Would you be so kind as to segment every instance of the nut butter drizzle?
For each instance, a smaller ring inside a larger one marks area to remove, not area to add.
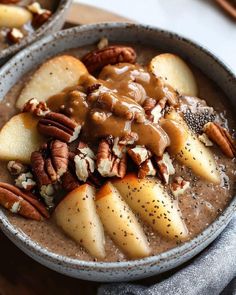
[[[132,132],[137,133],[138,137],[137,144],[146,146],[152,152],[157,156],[161,156],[166,147],[170,145],[170,141],[167,134],[161,126],[148,120],[143,107],[142,106],[147,98],[151,97],[158,102],[164,98],[168,101],[169,105],[177,105],[177,94],[158,80],[147,71],[140,66],[126,63],[121,63],[116,65],[104,67],[97,80],[92,76],[83,76],[80,81],[80,86],[67,89],[63,92],[50,98],[47,102],[49,108],[54,111],[62,111],[79,123],[82,127],[82,138],[87,141],[92,142],[110,135],[121,138]]]

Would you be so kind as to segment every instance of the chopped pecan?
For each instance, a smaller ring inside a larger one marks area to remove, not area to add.
[[[198,139],[206,146],[213,146],[213,143],[206,134],[207,133],[202,133],[202,134],[198,136]]]
[[[74,157],[75,168],[76,174],[79,180],[85,182],[92,173],[94,172],[95,168],[95,160],[96,158],[93,152],[88,146],[88,145],[83,142],[80,142],[77,149],[78,150],[78,154]]]
[[[49,214],[47,210],[41,202],[39,202],[35,196],[27,192],[27,193],[14,186],[7,183],[0,182],[0,204],[13,213],[17,213],[27,218],[33,219],[38,221],[42,219],[42,216],[48,218]]]
[[[97,49],[85,55],[82,59],[83,63],[85,64],[88,69],[89,72],[92,73],[103,68],[105,66],[109,64],[115,64],[121,62],[134,63],[136,59],[136,53],[134,49],[130,47],[122,46],[118,45],[120,46],[109,46],[102,49],[98,50]]]
[[[27,6],[27,9],[31,12],[35,14],[41,14],[45,12],[46,10],[42,8],[39,2],[33,2],[33,3]]]
[[[101,38],[97,45],[97,48],[100,50],[106,48],[108,45],[108,39],[104,37],[102,38]]]
[[[40,102],[36,99],[29,99],[31,100],[27,101],[23,107],[23,112],[29,112],[39,117],[43,117],[50,112],[49,108],[47,106],[46,102]]]
[[[80,185],[80,184],[77,179],[77,177],[68,170],[66,173],[64,173],[61,180],[62,180],[62,187],[67,191],[71,191],[73,190]]]
[[[38,123],[38,130],[41,134],[61,140],[67,142],[71,142],[78,138],[81,128],[81,126],[71,119],[64,115],[59,113],[50,112],[45,115],[45,117],[40,119]]]
[[[126,155],[124,152],[121,158],[118,158],[112,151],[112,146],[111,141],[110,143],[108,139],[104,139],[99,142],[99,143],[97,155],[97,168],[100,174],[105,177],[111,177],[116,176],[122,178],[124,177],[126,173],[127,163]]]
[[[151,157],[151,153],[146,147],[138,145],[137,145],[133,148],[129,148],[128,151],[128,155],[129,155],[136,165],[140,165],[145,161]]]
[[[138,178],[145,178],[147,176],[155,176],[156,174],[156,170],[153,165],[152,161],[149,159],[145,160],[139,167],[138,174]]]
[[[32,25],[37,28],[41,26],[51,17],[52,13],[52,12],[48,10],[43,10],[45,11],[39,14],[34,14],[33,18]]]
[[[10,29],[9,33],[8,31],[6,38],[7,36],[8,41],[14,44],[19,42],[24,38],[24,34],[18,29],[17,28],[13,28],[11,29]]]
[[[228,157],[233,158],[236,154],[236,152],[235,143],[227,129],[226,129],[222,127],[218,124],[213,122],[207,122],[209,123],[205,124],[203,130],[210,139],[211,140],[217,144],[225,155]]]
[[[120,138],[119,143],[121,145],[133,145],[138,139],[138,134],[134,132],[129,132],[127,133],[123,136]]]
[[[15,185],[20,188],[27,190],[25,191],[30,191],[36,186],[36,182],[34,181],[33,176],[31,172],[26,172],[28,173],[21,173],[15,180]]]
[[[189,181],[185,181],[182,177],[175,177],[174,181],[171,183],[170,187],[172,192],[175,197],[177,197],[182,194],[186,192],[185,191],[189,188],[190,188],[190,183]]]
[[[118,137],[116,137],[113,142],[112,151],[116,157],[117,156],[118,158],[122,158],[124,152],[125,153],[126,151],[126,145],[121,143],[120,142],[120,138]]]
[[[165,107],[167,102],[167,98],[165,97],[157,101],[151,98],[147,98],[144,103],[143,106],[144,109],[146,114],[148,117],[148,119],[154,123],[158,123],[160,119],[163,115],[163,111]]]
[[[14,176],[17,176],[28,171],[28,167],[22,163],[18,161],[9,161],[7,165],[7,168],[10,174]]]
[[[158,167],[158,171],[161,178],[164,182],[168,184],[169,182],[169,176],[175,174],[175,169],[172,163],[172,161],[168,153],[166,152],[165,152],[162,157],[155,157],[156,162]]]

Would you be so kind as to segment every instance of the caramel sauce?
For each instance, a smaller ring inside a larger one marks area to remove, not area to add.
[[[110,135],[120,138],[131,132],[138,133],[138,139],[137,144],[144,145],[152,151],[156,156],[161,156],[166,148],[170,143],[168,135],[160,125],[154,124],[145,118],[145,113],[142,104],[146,98],[151,97],[157,100],[167,97],[172,97],[168,93],[168,89],[163,85],[145,69],[139,65],[136,65],[124,63],[113,66],[106,66],[99,75],[99,79],[89,76],[84,76],[80,81],[80,86],[68,89],[52,97],[47,101],[49,108],[55,111],[59,111],[61,107],[68,115],[83,126],[82,135],[88,141],[95,141]],[[86,98],[86,90],[96,84],[100,85],[99,89],[94,92]]]

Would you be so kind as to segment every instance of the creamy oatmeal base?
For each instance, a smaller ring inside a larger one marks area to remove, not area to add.
[[[175,161],[173,164],[176,170],[176,175],[182,176],[186,181],[190,181],[190,188],[183,194],[178,197],[178,203],[182,213],[183,218],[189,231],[189,240],[197,235],[210,225],[227,206],[234,192],[235,172],[235,161],[225,157],[217,146],[211,147],[221,172],[221,185],[215,185],[205,181],[196,176],[191,170]],[[32,239],[53,252],[66,256],[83,260],[94,260],[90,255],[71,239],[66,236],[54,223],[52,219],[39,222],[28,220],[10,213],[6,213],[11,223],[25,233]],[[225,125],[234,131],[235,124],[233,121],[233,116],[229,109],[226,97],[219,87],[210,80],[199,70],[192,66],[191,67],[197,81],[199,92],[198,97],[206,100],[208,105],[213,107],[218,114],[225,120]],[[23,86],[27,81],[30,75],[26,75],[22,80],[9,91],[4,100],[0,105],[0,127],[15,114],[18,112],[15,106],[15,102]],[[161,253],[178,245],[177,241],[164,239],[156,233],[148,226],[141,222],[143,224],[153,255]],[[123,261],[128,259],[118,248],[106,234],[106,243],[105,247],[106,255],[104,261]],[[132,46],[137,52],[137,62],[143,65],[147,64],[158,52],[154,49]],[[0,181],[12,182],[6,168],[6,163],[2,162],[0,168]],[[87,47],[73,50],[65,53],[79,57],[91,49]]]
[[[10,3],[10,1],[9,0],[9,4],[14,6],[15,5],[21,7],[26,7],[31,4],[36,2],[44,9],[53,12],[56,10],[56,6],[58,5],[58,1],[56,0],[49,0],[51,1],[43,0],[34,1],[30,0],[21,0],[16,3]],[[13,28],[5,27],[1,27],[1,24],[0,27],[0,51],[7,48],[12,45],[21,41],[17,40],[17,33],[14,34],[16,34],[16,38],[13,37],[15,36],[9,36],[10,32]],[[23,35],[23,37],[25,37],[32,34],[37,30],[38,26],[37,25],[37,27],[32,24],[32,20],[22,26],[15,29],[19,30]],[[2,3],[2,4],[6,5],[8,1],[2,1],[5,3]],[[44,23],[41,20],[39,21],[43,23],[39,25],[40,26]],[[1,2],[0,0],[0,6]]]

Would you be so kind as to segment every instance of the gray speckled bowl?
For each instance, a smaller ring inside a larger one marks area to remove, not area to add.
[[[188,40],[178,36],[172,33],[145,26],[120,23],[109,24],[97,24],[73,28],[68,30],[59,32],[51,36],[46,37],[20,52],[5,65],[0,71],[0,98],[1,100],[8,91],[25,73],[41,63],[46,59],[65,50],[97,42],[101,37],[106,36],[113,42],[135,42],[150,45],[159,49],[176,53],[191,61],[195,65],[199,68],[222,88],[230,100],[236,110],[236,79],[232,72],[220,61],[208,51]],[[194,239],[178,247],[161,254],[138,260],[133,261],[105,263],[99,262],[90,262],[73,259],[56,254],[49,251],[33,241],[22,232],[12,226],[4,213],[4,211],[0,210],[0,226],[3,231],[17,246],[34,259],[46,266],[54,270],[73,277],[96,281],[125,281],[143,278],[163,272],[175,267],[185,262],[197,254],[213,241],[227,225],[231,218],[236,208],[236,197],[234,197],[229,205],[223,213],[204,231]]]
[[[1,51],[0,52],[0,66],[3,64],[19,51],[23,49],[25,47],[34,42],[40,38],[46,35],[48,35],[57,31],[61,29],[64,23],[65,19],[65,15],[72,1],[73,0],[58,0],[57,8],[56,9],[49,21],[47,22],[34,32],[33,34],[26,37],[19,43],[11,46]]]

